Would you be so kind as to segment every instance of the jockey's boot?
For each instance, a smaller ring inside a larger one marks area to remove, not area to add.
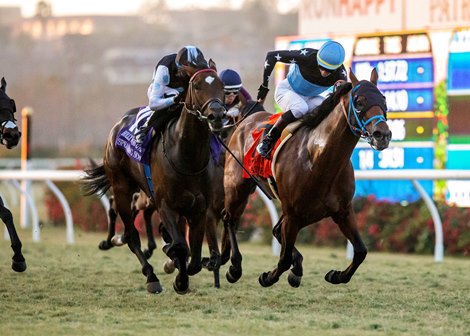
[[[279,138],[282,132],[288,124],[295,120],[296,120],[291,111],[289,110],[282,115],[276,122],[265,136],[262,141],[257,147],[259,154],[265,158],[269,158],[269,156],[272,150],[274,145]]]
[[[141,126],[139,128],[135,134],[135,139],[138,144],[142,144],[144,141],[150,129],[152,124],[156,118],[156,114],[154,110],[151,115],[147,118],[146,122]]]

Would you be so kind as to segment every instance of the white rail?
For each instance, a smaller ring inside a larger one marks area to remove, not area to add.
[[[428,169],[426,170],[375,170],[365,171],[359,170],[355,171],[355,178],[358,180],[411,180],[413,184],[429,209],[433,220],[436,234],[435,250],[434,255],[436,263],[443,260],[443,240],[442,225],[440,217],[436,207],[432,199],[424,190],[418,181],[425,180],[470,180],[470,170],[438,170]],[[16,170],[2,170],[0,173],[0,180],[20,180],[45,181],[58,198],[62,205],[66,214],[67,228],[67,241],[73,244],[73,225],[70,210],[66,201],[62,194],[50,181],[78,181],[83,175],[83,171],[79,170],[30,170],[26,171]],[[267,204],[274,225],[277,223],[278,217],[277,213]],[[349,243],[347,253],[349,258],[352,258],[353,251]],[[101,199],[103,205],[106,210],[110,207],[106,199]],[[279,252],[278,247],[273,245],[273,252]],[[33,224],[33,230],[39,230],[37,224]]]

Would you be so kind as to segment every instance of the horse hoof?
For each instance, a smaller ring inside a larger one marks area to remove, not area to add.
[[[295,275],[291,270],[288,276],[288,282],[292,287],[297,288],[300,286],[302,277],[300,276]]]
[[[112,248],[114,246],[110,244],[106,241],[104,240],[100,242],[98,247],[99,247],[100,250],[108,250]]]
[[[122,242],[122,237],[120,235],[116,235],[112,237],[111,242],[113,246],[123,246],[124,244],[123,240]]]
[[[328,282],[332,284],[339,284],[341,283],[340,276],[341,272],[340,271],[332,270],[325,275],[324,279]]]
[[[150,293],[154,294],[158,294],[162,292],[163,290],[163,288],[161,286],[159,281],[155,281],[157,282],[151,282],[147,283],[147,291]]]
[[[261,286],[265,287],[269,287],[273,285],[273,283],[269,282],[268,279],[268,272],[261,273],[258,279]]]
[[[226,278],[228,282],[233,283],[237,282],[241,277],[242,275],[242,271],[235,271],[233,267],[234,266],[230,266],[226,273]]]
[[[173,287],[176,293],[182,295],[184,295],[190,292],[189,286],[188,286],[184,289],[177,288],[179,287],[177,286],[176,282],[173,282]]]
[[[12,261],[12,269],[16,272],[24,272],[26,269],[27,268],[26,263],[25,261]]]
[[[164,271],[166,274],[170,274],[174,272],[175,270],[175,263],[171,260],[167,260],[164,264],[164,268],[163,266]]]

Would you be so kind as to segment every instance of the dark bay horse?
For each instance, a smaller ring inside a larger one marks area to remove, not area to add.
[[[1,79],[0,94],[0,143],[6,146],[6,148],[10,149],[16,146],[20,140],[21,134],[16,124],[16,120],[14,114],[16,111],[16,106],[14,100],[9,97],[6,93],[6,88],[7,84],[4,78]],[[11,211],[5,207],[3,200],[0,196],[0,217],[6,226],[10,237],[12,250],[13,250],[14,254],[12,258],[12,269],[17,272],[22,272],[26,270],[26,263],[21,251],[22,245],[15,228]]]
[[[212,188],[213,195],[211,203],[208,209],[206,220],[206,237],[209,247],[209,251],[210,257],[202,259],[203,266],[209,270],[214,272],[214,286],[220,288],[219,272],[220,262],[220,253],[218,248],[217,225],[221,221],[224,205],[224,196],[223,179],[225,160],[225,152],[222,152],[214,169]],[[143,252],[147,260],[151,257],[157,245],[153,234],[152,215],[156,211],[155,204],[151,202],[149,197],[142,191],[134,195],[131,207],[134,220],[141,210],[143,215],[148,242],[147,247]],[[116,233],[116,227],[117,211],[114,200],[114,196],[110,196],[110,208],[108,212],[108,231],[107,238],[99,243],[100,250],[108,250],[114,247],[123,245],[122,236]],[[230,138],[235,128],[243,119],[252,114],[264,110],[262,105],[253,101],[249,101],[242,105],[240,115],[232,120],[228,120],[228,124],[224,126],[220,139],[226,143]],[[171,274],[175,269],[174,263],[171,259],[164,263],[164,271]]]
[[[201,271],[201,253],[208,207],[212,199],[212,186],[214,166],[210,151],[210,135],[221,131],[225,114],[223,84],[216,72],[214,63],[210,62],[212,68],[200,69],[192,73],[181,115],[178,120],[170,123],[164,132],[154,141],[150,156],[153,197],[155,206],[161,218],[165,232],[171,239],[171,243],[164,247],[165,253],[175,262],[179,271],[173,284],[176,293],[185,294],[189,289],[189,275],[193,275]],[[131,110],[111,131],[106,147],[103,164],[86,171],[87,175],[84,179],[85,194],[103,193],[112,187],[116,208],[124,224],[122,240],[137,257],[142,266],[142,273],[147,277],[147,291],[157,294],[163,290],[151,266],[141,249],[138,231],[134,226],[131,206],[133,194],[143,189],[150,198],[152,194],[147,183],[143,166],[128,157],[124,151],[115,146],[115,139],[120,129],[130,123],[137,110]],[[185,239],[186,224],[189,228],[189,250]],[[191,255],[190,263],[185,264]]]
[[[282,208],[282,216],[272,233],[282,245],[280,258],[276,269],[260,274],[259,281],[262,286],[270,286],[277,282],[281,274],[293,266],[288,278],[289,283],[294,287],[299,287],[303,273],[301,255],[294,246],[299,230],[326,217],[332,217],[342,232],[354,247],[354,259],[345,271],[332,270],[325,275],[326,281],[334,284],[347,283],[365,258],[367,251],[358,231],[354,212],[351,204],[355,189],[354,171],[350,159],[353,150],[361,137],[367,140],[372,148],[381,151],[388,147],[392,135],[386,122],[386,107],[385,98],[377,88],[378,75],[375,69],[371,73],[370,81],[359,81],[350,69],[352,83],[345,83],[319,107],[317,113],[305,118],[298,129],[277,155],[273,171]],[[229,231],[222,245],[222,257],[228,254],[227,249],[231,249],[231,264],[226,277],[236,281],[242,276],[242,257],[238,248],[235,232],[250,195],[255,186],[252,180],[242,178],[242,169],[231,156],[227,156],[224,181],[225,193],[225,206],[224,227]],[[257,113],[244,121],[235,131],[229,144],[230,149],[241,159],[253,143],[251,132],[266,122],[270,114],[266,113]],[[260,177],[261,182],[266,184],[266,179]],[[331,108],[323,106],[331,103]]]

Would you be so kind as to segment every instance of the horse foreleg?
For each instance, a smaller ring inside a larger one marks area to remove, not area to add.
[[[124,233],[122,239],[123,242],[127,244],[130,250],[135,254],[142,266],[142,272],[147,279],[147,291],[151,293],[161,293],[163,289],[160,284],[159,280],[155,274],[152,266],[145,257],[141,249],[140,236],[134,224],[134,217],[131,208],[131,204],[132,194],[127,189],[114,187],[116,205],[117,207],[117,212],[119,213],[124,224]]]
[[[229,268],[226,273],[226,278],[230,283],[234,283],[240,279],[242,275],[242,256],[239,249],[237,240],[236,235],[236,229],[238,226],[228,213],[225,213],[223,221],[224,225],[224,229],[228,232],[228,238],[230,243],[231,251],[231,264]]]
[[[144,250],[144,254],[147,259],[148,259],[152,256],[153,252],[156,248],[157,247],[153,233],[152,218],[152,216],[155,210],[152,206],[143,210],[144,219],[145,223],[148,245],[147,243],[148,248]]]
[[[107,250],[110,249],[115,246],[113,242],[113,238],[115,234],[115,228],[117,216],[117,213],[114,207],[115,203],[114,201],[114,197],[113,196],[109,198],[110,206],[109,210],[108,211],[108,234],[106,240],[101,241],[99,244],[99,249],[103,250]]]
[[[280,277],[284,272],[288,270],[292,263],[294,246],[298,232],[298,229],[294,222],[291,222],[287,216],[285,216],[280,224],[278,223],[281,227],[280,226],[281,246],[281,252],[277,267],[273,271],[267,272],[262,273],[259,277],[259,283],[264,287],[268,287],[272,285],[278,281]]]
[[[202,268],[201,257],[203,240],[204,240],[205,227],[207,220],[205,214],[202,218],[198,218],[189,222],[189,242],[191,253],[191,257],[190,262],[188,265],[188,275],[194,275],[200,272]]]
[[[17,233],[15,228],[11,211],[4,206],[3,200],[0,196],[0,217],[5,224],[7,228],[10,237],[11,243],[11,247],[14,253],[12,260],[12,269],[17,272],[21,272],[25,271],[27,267],[26,264],[25,259],[23,255],[21,250],[22,248],[22,244]]]
[[[292,256],[292,268],[288,276],[288,281],[291,286],[296,288],[300,286],[303,273],[303,266],[302,264],[303,260],[303,256],[294,246]],[[283,218],[283,214],[273,229],[272,233],[279,243],[282,244],[281,235],[281,225]]]
[[[367,250],[361,238],[358,230],[355,215],[351,205],[349,207],[344,215],[339,214],[339,215],[332,216],[333,220],[337,223],[340,229],[345,236],[351,243],[354,249],[354,256],[350,265],[343,271],[332,270],[325,275],[325,280],[333,284],[348,283],[357,269],[367,256]]]
[[[166,200],[162,200],[159,212],[160,216],[168,235],[171,237],[171,243],[164,246],[163,249],[167,256],[174,261],[175,265],[178,269],[178,273],[173,284],[174,290],[179,294],[185,294],[189,292],[189,280],[186,262],[189,256],[189,250],[185,238],[185,219],[167,205]]]
[[[206,228],[206,237],[208,244],[210,257],[202,259],[202,265],[210,271],[213,271],[214,277],[214,287],[220,288],[220,272],[221,258],[217,238],[217,224],[218,220],[214,214],[214,213],[211,209],[207,215],[205,230]]]

